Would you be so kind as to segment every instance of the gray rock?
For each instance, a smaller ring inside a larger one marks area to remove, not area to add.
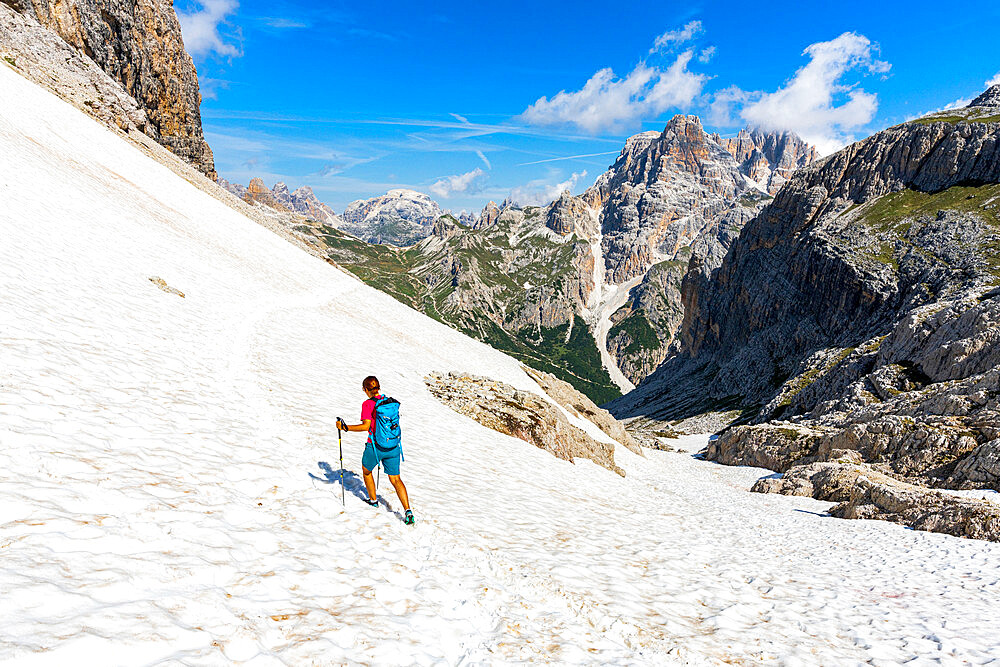
[[[537,395],[517,389],[507,384],[479,376],[451,373],[447,375],[431,374],[424,379],[432,394],[450,408],[493,430],[518,438],[548,452],[561,459],[573,462],[574,458],[586,458],[624,477],[625,472],[614,463],[614,448],[611,444],[597,441],[569,422],[557,408]]]
[[[992,86],[974,99],[968,106],[968,108],[979,107],[1000,107],[1000,83]]]
[[[756,183],[761,190],[771,195],[775,194],[791,176],[795,171],[816,161],[819,156],[814,147],[806,143],[795,134],[788,132],[767,132],[757,129],[741,129],[735,138],[725,139],[713,134],[713,139],[731,153],[738,163],[740,172]]]
[[[983,500],[967,499],[905,483],[874,470],[868,466],[855,463],[814,463],[793,468],[780,478],[764,478],[755,483],[751,490],[760,493],[778,493],[786,495],[810,496],[822,500],[840,503],[829,510],[832,516],[847,519],[880,519],[902,524],[917,530],[944,533],[960,537],[1000,541],[1000,505]]]
[[[1000,492],[1000,439],[995,439],[978,446],[966,457],[959,463],[954,472],[954,478],[982,485]]]
[[[550,374],[530,368],[522,365],[523,370],[538,383],[544,391],[572,414],[588,420],[600,428],[604,433],[630,450],[637,454],[642,455],[639,445],[630,433],[607,411],[599,407],[585,395],[575,389],[567,382],[561,380]]]
[[[886,483],[860,477],[850,486],[848,499],[829,510],[832,516],[848,519],[879,519],[899,523],[914,529],[948,534],[953,536],[994,541],[1000,541],[1000,506],[985,500],[965,499],[896,482]]]
[[[170,0],[73,0],[67,3],[54,0],[3,0],[4,4],[59,35],[65,42],[95,63],[123,87],[145,113],[148,123],[142,130],[214,180],[216,176],[213,155],[203,136],[200,113],[201,96],[193,62],[184,47],[179,23]]]

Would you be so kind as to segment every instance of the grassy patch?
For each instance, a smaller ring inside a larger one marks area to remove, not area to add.
[[[950,114],[949,115],[933,116],[927,116],[909,122],[910,124],[923,125],[929,125],[940,122],[955,124],[963,122],[974,123],[1000,123],[1000,114],[993,115],[982,117],[969,117],[972,115]]]
[[[621,396],[621,391],[613,382],[601,362],[600,355],[595,342],[582,319],[576,316],[568,341],[566,337],[568,325],[562,325],[537,332],[530,328],[512,334],[488,320],[477,322],[468,332],[496,349],[503,351],[532,367],[552,374],[569,383],[599,405]]]
[[[12,57],[8,56],[4,56],[4,60],[13,67],[17,69],[16,59]]]
[[[922,215],[932,216],[942,209],[976,214],[992,225],[1000,226],[1000,183],[979,186],[956,186],[934,193],[927,193],[909,189],[884,195],[868,205],[861,218],[864,223],[881,231],[896,230],[896,224],[906,219]]]
[[[1000,235],[1000,199],[1000,184],[975,185],[958,185],[936,192],[922,192],[910,189],[885,195],[867,204],[858,220],[873,230],[904,240],[911,227],[911,220],[921,217],[934,217],[940,211],[950,211],[972,215],[996,230],[995,234],[970,251],[978,251],[986,261],[986,270],[1000,281]],[[882,240],[877,251],[869,253],[872,259],[898,270],[898,254],[892,242]]]

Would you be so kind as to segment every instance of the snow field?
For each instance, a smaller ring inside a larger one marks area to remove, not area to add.
[[[786,664],[998,664],[1000,640],[992,620],[1000,617],[1000,545],[910,531],[889,523],[832,520],[821,501],[746,493],[765,470],[716,466],[681,453],[615,451],[625,479],[586,461],[571,465],[518,440],[488,430],[440,405],[422,385],[426,372],[459,370],[485,375],[539,393],[515,361],[424,317],[303,252],[201,192],[57,99],[0,66],[0,88],[13,103],[0,112],[0,538],[0,660],[19,665],[114,664],[437,664],[525,662],[647,664],[781,663]],[[406,482],[419,523],[413,529],[400,523],[398,502],[384,478],[377,511],[361,503],[361,434],[343,435],[347,504],[341,508],[335,417],[359,418],[362,378],[373,372],[402,404]],[[161,291],[147,279],[156,275],[185,293],[185,299]],[[680,444],[695,452],[706,439],[692,436]]]

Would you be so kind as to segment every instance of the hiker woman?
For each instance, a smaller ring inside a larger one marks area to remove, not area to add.
[[[374,507],[378,506],[375,483],[371,472],[379,463],[383,465],[405,511],[404,524],[414,524],[414,517],[409,505],[407,491],[400,477],[400,465],[402,457],[399,422],[399,403],[394,399],[381,395],[379,381],[375,376],[367,376],[362,383],[363,389],[368,398],[363,402],[360,424],[349,425],[338,419],[337,428],[346,431],[367,431],[369,435],[362,459],[363,478],[368,495],[367,503]]]

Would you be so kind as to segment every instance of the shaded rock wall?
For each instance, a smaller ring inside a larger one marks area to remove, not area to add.
[[[184,47],[179,23],[170,0],[137,0],[130,2],[117,0],[0,0],[24,16],[29,17],[56,33],[68,44],[94,62],[121,85],[146,113],[149,123],[144,129],[148,134],[211,178],[216,179],[213,155],[203,136],[200,113],[201,99],[195,67]]]

